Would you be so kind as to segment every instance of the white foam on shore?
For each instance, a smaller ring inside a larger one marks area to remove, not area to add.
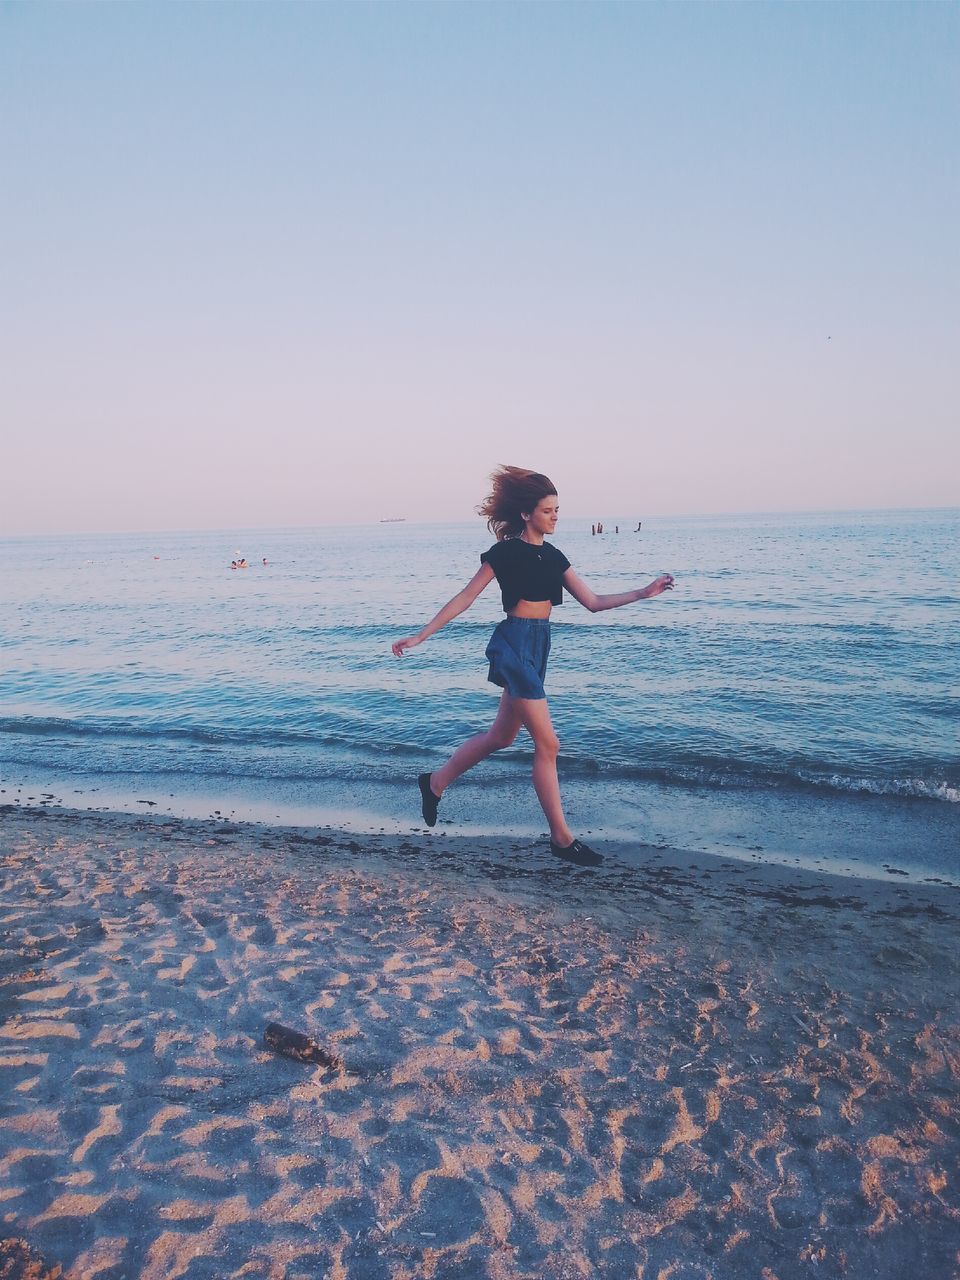
[[[577,834],[598,847],[615,846],[628,861],[650,848],[682,850],[877,880],[929,881],[960,886],[960,808],[898,797],[700,788],[623,780],[563,779],[567,816]],[[351,788],[319,779],[313,786],[252,779],[241,785],[236,778],[206,778],[194,785],[180,775],[158,775],[131,780],[130,776],[44,780],[18,778],[3,782],[0,803],[57,805],[80,811],[96,810],[301,827],[322,827],[352,834],[425,835],[414,777],[379,784],[359,783]],[[534,844],[546,842],[545,824],[527,774],[489,779],[479,770],[447,791],[435,836],[481,837],[504,836]]]

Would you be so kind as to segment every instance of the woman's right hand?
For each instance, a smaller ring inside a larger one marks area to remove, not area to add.
[[[398,657],[402,657],[405,651],[414,647],[422,643],[421,639],[417,636],[410,636],[393,643],[392,648],[393,654]]]

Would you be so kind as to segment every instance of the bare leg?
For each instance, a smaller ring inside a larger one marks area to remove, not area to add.
[[[490,729],[469,739],[458,748],[447,762],[430,776],[430,789],[438,796],[456,779],[480,761],[497,751],[511,745],[523,723],[518,700],[503,692],[496,718]]]
[[[552,724],[546,700],[514,699],[514,704],[519,710],[522,722],[529,732],[534,742],[533,781],[537,796],[548,822],[552,840],[557,844],[564,847],[570,846],[574,838],[565,820],[560,793],[557,771],[557,760],[560,744]]]

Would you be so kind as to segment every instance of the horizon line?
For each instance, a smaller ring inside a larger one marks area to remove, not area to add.
[[[127,537],[168,536],[172,534],[229,534],[261,532],[283,533],[347,527],[352,528],[371,528],[384,523],[403,523],[415,526],[434,525],[465,525],[473,522],[468,520],[437,520],[400,517],[389,517],[372,520],[347,520],[325,523],[280,525],[247,525],[106,530],[102,529],[11,533],[0,531],[0,541],[38,538]],[[960,503],[954,504],[855,507],[793,508],[782,510],[758,510],[668,513],[645,517],[650,523],[677,520],[698,520],[828,515],[873,514],[892,512],[939,512],[960,511]],[[597,519],[574,514],[564,519],[597,523]],[[612,518],[614,523],[635,518],[618,515]],[[610,518],[603,515],[599,522],[606,524]]]

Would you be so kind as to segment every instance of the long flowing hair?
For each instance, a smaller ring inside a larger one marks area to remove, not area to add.
[[[557,493],[556,488],[547,476],[524,468],[502,465],[491,474],[492,491],[477,508],[479,515],[487,517],[487,525],[498,541],[511,537],[519,536],[526,528],[522,513],[531,513],[541,499]]]

